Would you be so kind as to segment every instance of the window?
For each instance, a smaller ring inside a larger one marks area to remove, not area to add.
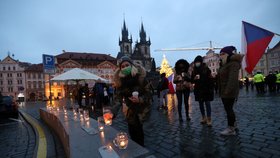
[[[8,87],[8,92],[13,92],[13,87]]]
[[[15,66],[13,66],[13,70],[15,70]]]
[[[36,79],[36,75],[37,74],[33,73],[33,79]]]
[[[31,74],[29,72],[28,74],[28,79],[32,78],[31,77]]]
[[[0,85],[3,85],[3,81],[1,79],[0,81]]]
[[[22,84],[22,80],[18,80],[18,84]]]
[[[13,84],[12,80],[8,80],[8,85],[12,85]]]
[[[40,80],[38,83],[38,88],[42,88],[42,82]]]
[[[2,77],[2,73],[0,73],[0,77]]]
[[[10,67],[8,67],[8,70],[10,70]]]
[[[33,81],[33,88],[35,88],[36,90],[37,86],[36,81]]]
[[[39,72],[38,77],[38,79],[41,79],[41,74]]]
[[[5,71],[5,69],[7,68],[3,67],[3,71]]]
[[[28,88],[31,89],[31,81],[28,81]]]

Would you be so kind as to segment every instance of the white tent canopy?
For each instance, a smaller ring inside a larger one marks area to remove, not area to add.
[[[107,82],[109,81],[96,75],[87,71],[83,70],[79,68],[74,68],[61,74],[56,76],[50,80],[55,81],[67,81],[72,80],[72,81],[89,80],[93,80],[98,81],[96,80],[101,80],[101,82]]]

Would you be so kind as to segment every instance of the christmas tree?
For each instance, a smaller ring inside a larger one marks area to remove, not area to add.
[[[160,74],[165,73],[166,73],[166,77],[169,77],[172,73],[173,75],[173,70],[171,66],[169,64],[167,60],[165,55],[163,55],[163,60],[162,61],[160,70]]]

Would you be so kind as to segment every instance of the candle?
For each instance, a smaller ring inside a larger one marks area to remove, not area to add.
[[[112,114],[110,113],[107,113],[103,114],[104,121],[106,125],[111,125],[112,123]]]
[[[120,132],[118,133],[117,134],[117,135],[115,139],[115,142],[114,142],[116,146],[120,149],[126,149],[128,145],[128,137],[126,133],[124,132]]]
[[[85,121],[89,121],[89,111],[88,110],[84,110],[83,112]]]
[[[104,130],[104,121],[103,117],[99,117],[97,118],[98,124],[98,128],[100,132],[103,132]]]
[[[125,141],[121,141],[120,143],[120,147],[122,147],[122,148],[126,145]]]
[[[105,119],[105,124],[107,125],[111,125],[112,123],[112,119]]]
[[[99,130],[100,132],[104,131],[104,126],[99,126]]]

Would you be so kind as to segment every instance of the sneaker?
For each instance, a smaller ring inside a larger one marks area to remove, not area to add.
[[[222,135],[228,136],[231,135],[236,135],[236,133],[233,127],[229,127],[227,128],[221,132],[219,133]]]

